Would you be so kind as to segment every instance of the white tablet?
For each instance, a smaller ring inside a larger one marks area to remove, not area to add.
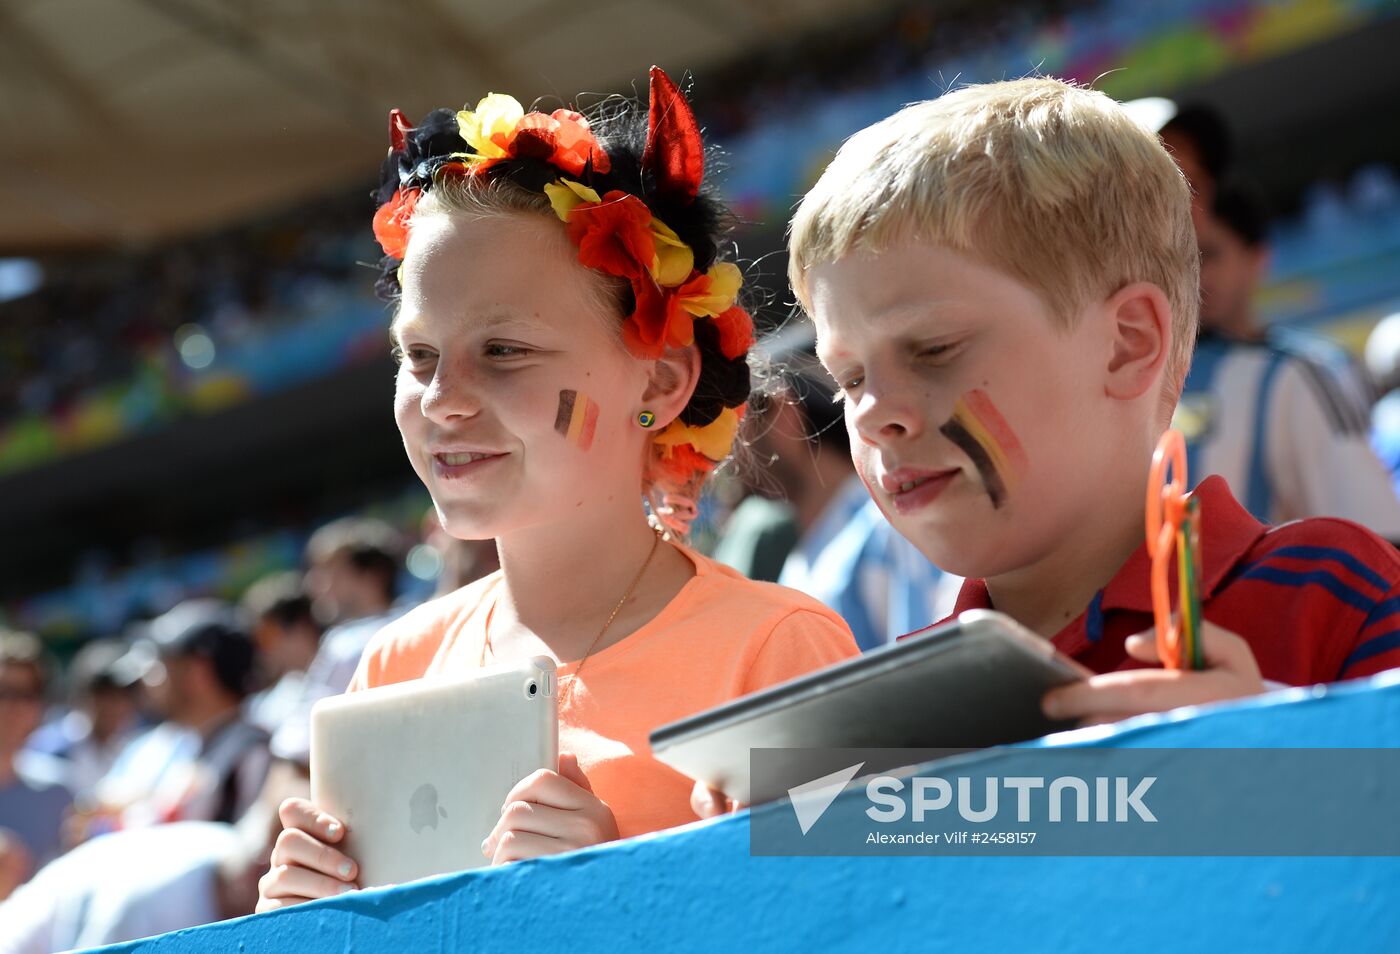
[[[426,678],[320,700],[312,710],[310,764],[312,802],[347,825],[343,850],[360,865],[359,883],[365,887],[385,885],[486,865],[479,846],[498,821],[505,798],[517,783],[538,769],[558,770],[555,663],[545,656],[519,664],[481,669],[466,678]]]
[[[659,728],[649,735],[653,752],[659,760],[747,805],[781,796],[783,792],[753,791],[750,776],[750,749],[972,749],[1033,739],[1072,725],[1048,719],[1039,708],[1046,690],[1086,677],[1090,672],[1002,613],[978,610],[963,612],[957,620],[912,634],[899,641]]]

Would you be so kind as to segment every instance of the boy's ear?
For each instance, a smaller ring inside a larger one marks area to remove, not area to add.
[[[653,430],[660,430],[676,418],[689,402],[698,382],[701,364],[699,347],[693,346],[679,348],[668,348],[662,357],[651,361],[646,388],[641,396],[642,406],[637,410],[649,410],[656,414],[657,420]]]
[[[1135,399],[1150,391],[1159,383],[1170,353],[1173,333],[1171,307],[1161,289],[1152,283],[1136,282],[1119,289],[1105,303],[1112,330],[1112,346],[1105,384],[1106,393],[1111,397],[1124,400]]]

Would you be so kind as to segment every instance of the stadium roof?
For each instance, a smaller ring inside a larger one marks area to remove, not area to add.
[[[0,254],[143,242],[236,219],[282,204],[371,181],[386,144],[386,116],[393,105],[415,118],[428,109],[492,91],[511,92],[523,100],[547,92],[566,99],[582,91],[616,92],[642,80],[653,61],[676,74],[732,60],[799,31],[894,5],[863,0],[477,0],[0,0]]]

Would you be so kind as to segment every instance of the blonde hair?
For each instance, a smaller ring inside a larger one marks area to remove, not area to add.
[[[810,310],[807,270],[857,251],[879,252],[905,241],[937,242],[994,266],[1039,292],[1065,327],[1088,305],[1135,281],[1148,281],[1163,290],[1173,313],[1173,339],[1166,369],[1173,403],[1189,366],[1199,316],[1199,263],[1186,180],[1156,136],[1104,94],[1051,78],[1031,78],[965,87],[933,100],[914,104],[849,138],[799,207],[791,225],[789,278],[801,304]]]

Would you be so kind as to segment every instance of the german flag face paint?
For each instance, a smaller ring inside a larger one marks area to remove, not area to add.
[[[994,507],[999,508],[1028,471],[1028,457],[1015,434],[983,390],[975,389],[964,394],[956,404],[952,417],[940,428],[940,432],[967,454],[977,468]]]
[[[594,438],[599,410],[599,405],[586,395],[572,390],[560,390],[559,400],[554,429],[568,440],[584,451],[590,448]]]

